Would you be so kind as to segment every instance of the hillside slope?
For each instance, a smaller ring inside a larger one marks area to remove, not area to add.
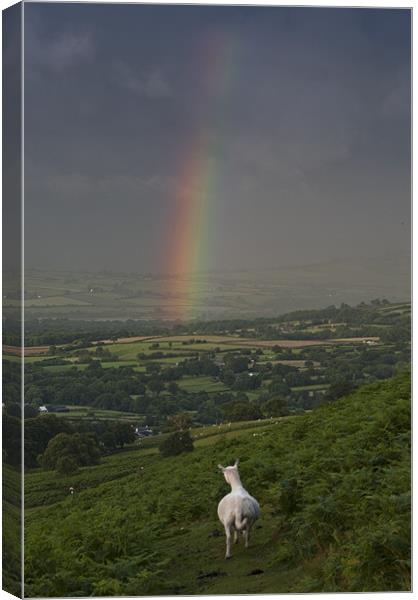
[[[181,594],[410,590],[410,381],[408,373],[385,382],[361,388],[351,396],[302,416],[282,421],[235,438],[222,435],[214,443],[179,457],[163,459],[156,455],[136,453],[135,458],[118,456],[122,469],[124,460],[129,460],[132,467],[130,474],[103,482],[56,503],[27,510],[26,527],[26,595],[33,596]],[[217,503],[228,490],[216,464],[229,464],[240,456],[242,482],[261,504],[262,516],[253,532],[250,549],[245,550],[241,544],[234,547],[232,560],[224,561],[224,536],[216,514]],[[106,472],[105,460],[101,466],[82,470],[84,480],[98,468]],[[68,480],[56,477],[57,490],[68,484]],[[28,474],[26,488],[30,491],[32,474]]]

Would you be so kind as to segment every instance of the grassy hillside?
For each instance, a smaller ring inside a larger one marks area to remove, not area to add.
[[[2,557],[2,588],[12,594],[17,596],[21,596],[21,537],[22,533],[21,522],[21,474],[19,469],[15,469],[3,462],[2,473],[2,488],[3,494],[2,517],[2,542],[3,546]]]
[[[144,450],[108,457],[99,466],[85,469],[71,479],[37,471],[27,475],[25,489],[32,508],[28,508],[26,526],[26,595],[33,596],[184,594],[407,590],[410,586],[410,386],[408,373],[389,381],[364,387],[349,397],[299,417],[290,418],[236,435],[211,436],[211,442],[179,457],[162,459],[157,453]],[[242,482],[259,501],[263,514],[253,532],[250,549],[235,546],[232,560],[224,561],[224,536],[216,514],[217,503],[229,489],[215,465],[230,463],[240,456]],[[61,499],[70,484],[76,487],[76,496]],[[45,494],[39,494],[45,482]]]

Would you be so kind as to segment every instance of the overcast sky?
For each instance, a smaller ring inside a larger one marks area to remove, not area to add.
[[[409,253],[410,201],[410,13],[406,10],[60,4],[25,4],[25,258],[27,267],[162,272],[170,268],[170,256],[178,234],[179,204],[190,157],[200,154],[196,193],[205,195],[204,269],[257,268],[309,263],[343,257],[356,258]]]

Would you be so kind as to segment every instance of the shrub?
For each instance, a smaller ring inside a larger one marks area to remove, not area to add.
[[[161,444],[159,448],[161,455],[165,457],[178,455],[184,452],[188,452],[193,451],[194,448],[192,439],[188,431],[177,431],[166,438]]]

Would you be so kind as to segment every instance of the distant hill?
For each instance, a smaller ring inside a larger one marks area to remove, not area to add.
[[[172,458],[162,458],[154,451],[139,450],[106,458],[99,466],[82,469],[79,475],[60,477],[54,473],[34,471],[26,476],[26,593],[30,596],[47,596],[246,593],[398,591],[410,590],[410,377],[407,372],[391,380],[363,387],[348,397],[304,415],[272,421],[271,425],[196,441],[195,451]],[[232,560],[224,561],[224,535],[216,515],[217,503],[228,490],[216,463],[230,464],[240,456],[242,482],[261,504],[262,516],[254,531],[249,550],[235,545]],[[72,485],[76,490],[75,496],[56,501]]]
[[[247,318],[277,315],[295,309],[320,308],[344,302],[352,305],[378,298],[386,298],[393,302],[410,300],[410,258],[406,256],[339,260],[315,264],[273,269],[214,272],[174,275],[100,272],[96,273],[84,272],[27,270],[25,282],[25,318],[67,317],[81,319],[127,319],[168,320],[207,319],[238,317]],[[5,315],[18,308],[19,295],[11,289],[4,289]]]

